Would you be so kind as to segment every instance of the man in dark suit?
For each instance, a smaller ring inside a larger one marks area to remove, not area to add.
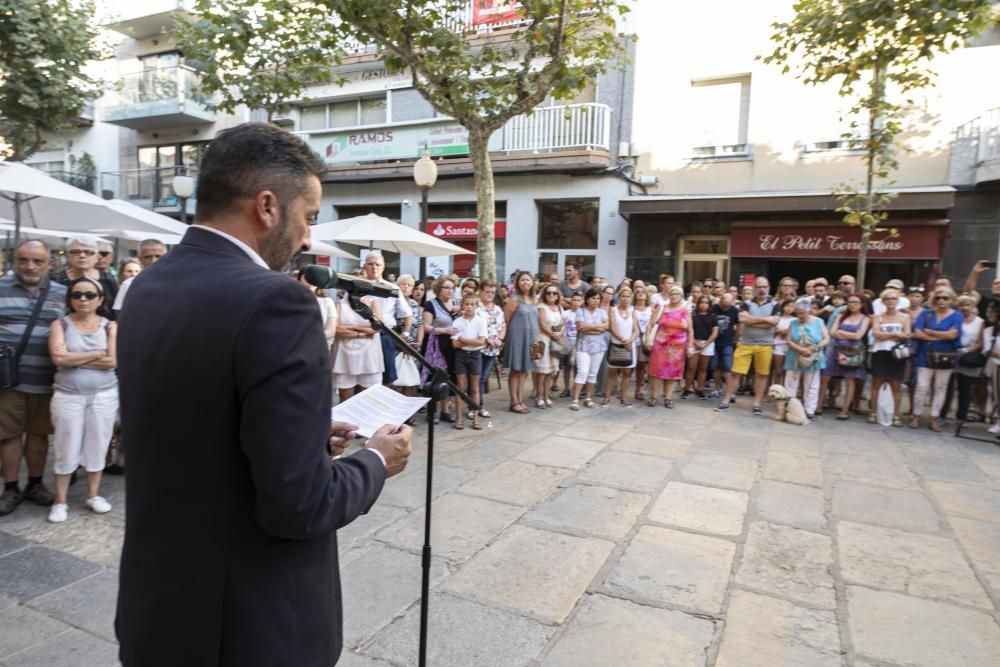
[[[319,213],[323,164],[300,139],[272,125],[246,124],[219,133],[204,157],[198,183],[197,221],[175,249],[136,278],[121,316],[118,349],[123,437],[129,444],[126,526],[116,624],[122,662],[126,667],[235,665],[246,666],[328,666],[336,663],[343,642],[336,530],[370,509],[387,478],[406,467],[411,430],[382,428],[362,450],[331,463],[329,452],[340,453],[356,427],[330,422],[331,390],[329,359],[316,299],[304,286],[275,271],[286,267],[296,253],[309,249],[308,225]]]

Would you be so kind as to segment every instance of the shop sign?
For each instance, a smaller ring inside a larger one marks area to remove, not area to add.
[[[516,0],[473,0],[473,14],[472,21],[473,25],[487,25],[514,21],[520,19],[521,2]]]
[[[460,125],[454,123],[412,126],[393,126],[376,129],[323,133],[309,133],[308,144],[323,156],[326,164],[346,164],[380,160],[418,158],[426,147],[431,156],[448,156],[469,154],[468,131]]]
[[[861,234],[859,229],[843,225],[824,227],[742,227],[733,229],[731,239],[731,255],[736,257],[824,259],[856,258],[861,247]],[[869,259],[923,259],[936,260],[940,258],[942,227],[935,226],[898,227],[898,235],[892,238],[886,233],[876,233],[867,246]]]
[[[427,223],[426,233],[442,239],[458,239],[475,240],[478,236],[478,223],[474,221],[433,221]],[[506,220],[496,220],[494,227],[494,235],[496,239],[504,239],[506,235]]]
[[[329,83],[309,87],[308,95],[311,100],[321,100],[329,98],[340,98],[361,95],[374,92],[412,87],[412,74],[407,70],[396,72],[390,72],[383,68],[372,68],[340,74],[334,72]]]

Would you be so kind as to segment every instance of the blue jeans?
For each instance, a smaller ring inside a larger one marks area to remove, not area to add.
[[[715,354],[710,363],[710,371],[714,371],[718,369],[724,372],[730,372],[732,368],[733,363],[734,345],[721,346],[717,344]]]
[[[384,361],[383,384],[389,385],[396,381],[397,377],[395,362],[396,349],[395,344],[390,335],[380,331],[380,339]]]
[[[482,356],[482,371],[479,378],[480,390],[480,408],[485,400],[485,395],[488,391],[488,389],[490,374],[497,359],[497,356]]]

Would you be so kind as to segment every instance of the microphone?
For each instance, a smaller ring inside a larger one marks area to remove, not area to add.
[[[321,289],[339,289],[355,296],[372,296],[382,298],[399,297],[399,290],[376,282],[360,278],[347,274],[334,272],[330,267],[319,265],[310,265],[305,268],[303,274],[307,283]]]

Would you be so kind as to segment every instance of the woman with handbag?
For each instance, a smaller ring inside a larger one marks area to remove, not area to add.
[[[455,350],[452,340],[457,331],[454,325],[455,318],[460,316],[460,312],[454,305],[453,295],[458,282],[448,275],[442,275],[436,279],[433,286],[434,298],[425,300],[424,311],[422,315],[424,330],[424,357],[433,364],[447,370],[449,376],[454,382],[457,378],[455,371]],[[454,423],[456,415],[452,416],[448,409],[452,401],[450,397],[440,402],[439,415],[434,419]],[[429,380],[429,372],[422,368],[421,379],[425,381]],[[456,411],[461,409],[460,402],[455,400]]]
[[[907,312],[898,310],[899,292],[893,288],[887,288],[881,293],[880,297],[884,312],[872,317],[871,333],[875,341],[871,348],[872,385],[870,394],[868,423],[877,423],[877,403],[880,389],[884,384],[888,384],[892,393],[894,404],[892,426],[902,428],[901,409],[901,386],[905,375],[907,362],[910,356],[911,320]]]
[[[638,323],[632,307],[633,290],[627,286],[621,286],[618,292],[618,305],[610,309],[609,331],[611,339],[608,355],[608,373],[602,405],[608,405],[616,380],[620,379],[619,390],[620,403],[624,408],[632,405],[626,397],[632,371],[636,366],[636,342],[638,335]]]
[[[507,343],[505,349],[505,365],[509,369],[508,386],[511,412],[522,414],[530,412],[523,400],[523,387],[525,378],[533,367],[533,347],[537,338],[538,326],[537,300],[533,292],[534,280],[531,273],[523,271],[515,275],[512,292],[506,302],[504,310],[507,332]]]
[[[930,308],[920,313],[913,325],[913,338],[920,341],[914,361],[917,371],[917,383],[911,406],[911,416],[907,426],[911,428],[919,428],[927,397],[933,385],[933,393],[929,428],[933,431],[941,432],[943,427],[938,417],[944,404],[949,380],[957,363],[961,329],[963,320],[962,315],[951,307],[956,294],[949,288],[941,286],[932,293]]]
[[[554,407],[549,394],[559,369],[561,357],[565,353],[564,342],[563,316],[561,304],[561,294],[557,285],[545,284],[541,293],[541,303],[537,306],[538,334],[534,345],[541,344],[542,350],[540,357],[534,360],[534,385],[537,408],[542,409]]]
[[[784,386],[791,396],[796,396],[800,385],[803,386],[803,407],[810,420],[815,420],[820,392],[820,375],[827,362],[825,351],[829,344],[830,338],[823,320],[812,313],[812,301],[807,297],[795,300],[793,308],[794,318],[789,324],[787,339],[788,348],[784,360],[785,369]]]
[[[635,399],[641,401],[646,398],[643,391],[646,380],[646,374],[649,358],[649,348],[643,343],[653,314],[653,308],[649,305],[650,293],[644,288],[635,288],[633,310],[639,331],[635,377]]]
[[[659,307],[653,319],[656,323],[655,336],[651,342],[649,369],[651,388],[651,395],[647,402],[648,406],[655,406],[658,396],[658,388],[661,383],[664,388],[664,407],[671,409],[675,407],[672,398],[676,382],[683,379],[687,354],[693,349],[692,343],[694,336],[691,316],[684,301],[683,288],[675,285],[668,290],[668,301]]]
[[[579,396],[581,391],[585,386],[585,397],[582,405],[588,408],[594,408],[592,397],[599,370],[607,351],[607,344],[604,337],[609,325],[607,312],[599,307],[602,292],[595,288],[590,288],[585,295],[585,306],[577,313],[577,334],[576,365],[577,370],[570,409],[580,410]]]
[[[845,308],[835,320],[830,330],[832,344],[828,347],[826,366],[823,372],[821,393],[826,395],[826,387],[831,378],[842,378],[845,385],[845,396],[837,420],[847,420],[854,403],[855,396],[860,397],[859,384],[863,383],[866,374],[865,363],[865,339],[870,323],[869,317],[863,312],[864,302],[859,294],[850,294],[847,298]]]
[[[963,422],[967,420],[975,384],[982,375],[982,370],[988,358],[983,353],[983,336],[986,322],[977,315],[977,305],[974,297],[963,295],[956,298],[956,304],[963,317],[961,328],[958,366],[954,375],[956,380],[958,397],[957,419]]]

